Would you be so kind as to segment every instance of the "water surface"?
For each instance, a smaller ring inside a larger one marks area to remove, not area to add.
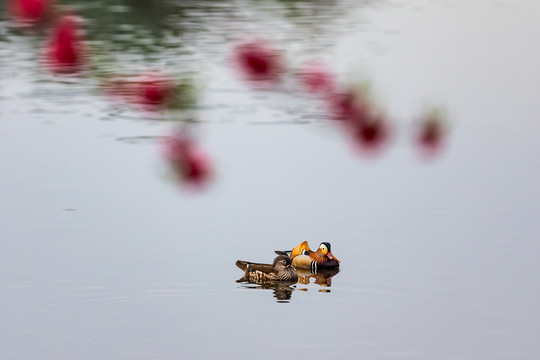
[[[173,1],[165,13],[158,8],[145,24],[149,11],[131,7],[115,8],[123,17],[128,36],[146,32],[148,49],[142,50],[129,41],[114,63],[126,70],[166,65],[177,74],[193,73],[202,81],[201,102],[196,110],[202,142],[217,164],[217,178],[205,192],[192,192],[166,180],[159,140],[173,126],[135,111],[118,108],[96,90],[95,79],[57,79],[34,65],[39,36],[22,33],[3,22],[0,56],[0,239],[0,359],[126,359],[295,358],[532,359],[540,357],[539,266],[540,165],[537,84],[540,79],[540,51],[536,43],[538,5],[533,1],[419,1],[365,2],[353,7],[348,2],[266,2],[259,7],[249,2],[203,2],[212,6],[186,6],[181,14]],[[287,91],[254,92],[235,75],[226,62],[227,40],[246,30],[280,41],[295,62],[313,56],[328,61],[341,78],[370,78],[377,95],[395,121],[396,134],[392,146],[377,158],[361,157],[339,131],[320,118],[320,113],[311,100]],[[314,283],[294,285],[285,302],[272,289],[248,288],[235,282],[242,275],[233,263],[238,259],[271,263],[275,250],[292,248],[305,239],[314,247],[327,240],[343,265],[329,287]],[[434,161],[423,161],[410,140],[415,115],[424,103],[445,103],[451,126],[447,147]],[[118,44],[89,31],[97,44],[117,48]],[[88,23],[107,24],[106,19],[88,11]],[[333,21],[319,21],[324,14],[332,14]]]

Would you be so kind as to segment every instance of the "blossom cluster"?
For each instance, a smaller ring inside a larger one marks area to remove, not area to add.
[[[55,76],[89,77],[98,73],[101,81],[100,90],[109,100],[132,108],[138,111],[162,114],[181,108],[191,96],[188,84],[171,76],[163,69],[146,70],[132,74],[113,74],[96,68],[84,30],[85,21],[82,17],[60,7],[52,0],[8,0],[8,9],[13,23],[22,28],[45,28],[46,34],[40,58],[45,69]],[[350,86],[340,82],[337,75],[325,64],[316,60],[307,62],[293,68],[287,65],[285,51],[280,50],[269,41],[262,39],[251,39],[234,44],[231,49],[232,66],[242,78],[249,83],[254,90],[276,86],[285,83],[295,83],[295,90],[309,94],[325,109],[328,120],[342,130],[353,146],[363,154],[376,155],[387,149],[395,133],[393,123],[382,107],[375,101],[366,87]],[[176,180],[191,187],[202,188],[212,178],[213,168],[210,158],[189,130],[187,124],[183,124],[181,130],[175,130],[172,135],[165,137],[163,155]],[[445,142],[447,133],[443,113],[435,108],[419,115],[413,138],[414,143],[425,158],[434,158]]]
[[[52,0],[9,0],[8,9],[12,20],[15,25],[22,28],[36,28],[45,29],[46,37],[41,52],[41,65],[54,76],[88,77],[100,72],[92,62],[92,57],[84,29],[84,19],[80,16],[64,10]],[[193,96],[184,81],[177,80],[162,70],[146,70],[138,74],[117,74],[107,75],[102,81],[101,91],[110,100],[133,108],[140,111],[162,114],[180,107]],[[213,171],[210,159],[190,131],[174,131],[172,135],[165,137],[163,142],[165,159],[176,180],[183,184],[193,188],[201,188],[211,179]],[[183,129],[188,126],[183,123]]]

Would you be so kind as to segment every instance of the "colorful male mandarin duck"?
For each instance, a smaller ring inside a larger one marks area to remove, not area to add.
[[[271,282],[286,281],[292,281],[297,282],[298,276],[295,270],[291,265],[291,260],[288,256],[280,255],[275,258],[273,264],[265,264],[253,263],[240,260],[236,260],[236,265],[242,270],[244,271],[244,277],[238,281],[246,281],[259,284]]]
[[[312,273],[316,274],[318,269],[334,269],[339,268],[340,261],[332,254],[330,243],[326,242],[321,243],[317,251],[311,251],[306,240],[289,252],[276,251],[277,254],[282,255],[286,254],[290,256],[293,267],[300,269],[310,269]]]

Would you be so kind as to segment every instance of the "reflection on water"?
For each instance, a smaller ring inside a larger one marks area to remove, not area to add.
[[[304,291],[308,291],[308,287],[300,287],[295,284],[309,285],[312,281],[321,287],[317,291],[322,292],[330,293],[330,288],[332,285],[332,278],[339,273],[340,269],[331,269],[321,270],[314,274],[307,270],[297,270],[298,276],[299,276],[298,281],[278,281],[269,283],[257,284],[248,281],[243,277],[235,282],[242,283],[241,288],[264,290],[273,290],[273,294],[278,302],[290,302],[294,290]]]
[[[297,269],[298,277],[299,275],[298,283],[302,284],[307,285],[313,280],[314,283],[319,285],[324,288],[331,287],[332,283],[332,278],[337,275],[341,270],[337,268],[332,269],[320,269],[313,274],[310,270],[304,269]],[[318,291],[323,291],[330,292],[330,289],[321,289]]]
[[[280,281],[271,283],[261,284],[254,284],[246,281],[243,278],[236,281],[242,283],[241,288],[259,290],[272,290],[277,302],[287,303],[291,300],[292,294],[295,289],[294,284],[296,284],[296,281]]]
[[[157,61],[164,65],[164,60],[179,61],[185,66],[190,64],[180,59],[172,59],[173,55],[188,60],[193,53],[216,52],[224,43],[248,34],[263,34],[283,43],[303,42],[302,50],[312,53],[315,47],[320,51],[335,43],[335,39],[341,32],[350,31],[351,26],[358,25],[358,21],[351,16],[351,11],[367,5],[369,1],[313,1],[293,0],[283,1],[267,0],[262,2],[205,0],[177,1],[96,0],[92,1],[10,0],[0,3],[1,18],[11,20],[11,35],[19,34],[42,37],[58,17],[67,14],[75,14],[85,21],[85,37],[94,50],[95,60],[101,68],[106,63],[117,66],[131,66],[121,60]],[[21,18],[27,21],[27,25],[36,27],[35,31],[21,30],[18,25]],[[41,11],[32,10],[31,7],[41,7]],[[341,22],[340,26],[335,26],[336,22]],[[20,8],[28,10],[21,13]]]

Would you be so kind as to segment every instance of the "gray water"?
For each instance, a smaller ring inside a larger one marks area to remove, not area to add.
[[[197,129],[218,170],[215,179],[205,191],[189,191],[167,180],[158,139],[172,127],[135,111],[121,110],[94,91],[90,81],[57,79],[36,68],[31,35],[9,32],[4,20],[0,67],[0,359],[276,359],[280,358],[540,359],[540,242],[540,129],[537,85],[540,81],[539,6],[534,0],[418,1],[369,2],[349,8],[339,1],[330,6],[333,22],[308,22],[320,2],[301,2],[295,6],[305,10],[292,20],[248,2],[236,2],[266,21],[231,23],[232,32],[245,28],[287,41],[294,62],[313,54],[329,62],[341,78],[370,78],[378,98],[395,122],[393,145],[377,158],[361,157],[336,128],[318,119],[312,101],[285,91],[255,92],[241,82],[224,61],[227,46],[220,42],[220,11],[210,12],[216,20],[191,37],[191,53],[180,61],[197,70],[204,83]],[[233,265],[237,259],[272,262],[274,249],[290,249],[306,239],[313,248],[323,241],[331,241],[333,253],[341,260],[341,270],[327,287],[312,283],[294,285],[288,301],[278,301],[272,289],[248,288],[235,282],[243,274]],[[410,140],[415,115],[425,103],[445,104],[451,129],[446,148],[432,161],[423,161]],[[154,55],[154,65],[170,62],[177,48]],[[144,57],[134,56],[126,67],[144,67]],[[191,22],[198,24],[209,13],[195,9]],[[324,36],[312,41],[306,35],[318,28]]]

